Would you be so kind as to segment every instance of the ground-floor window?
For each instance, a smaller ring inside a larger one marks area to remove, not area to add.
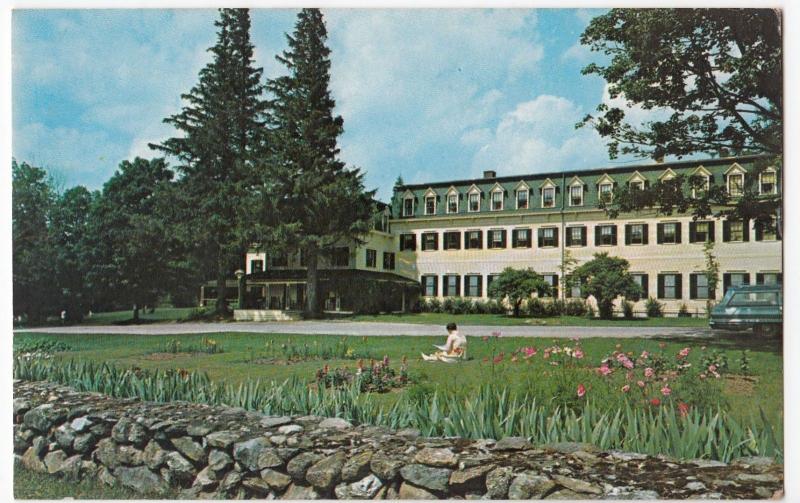
[[[682,299],[682,287],[681,274],[675,273],[658,274],[658,298],[663,299]]]
[[[458,296],[460,295],[460,290],[459,275],[445,275],[443,278],[444,291],[443,294],[445,297]]]
[[[782,274],[780,273],[768,272],[770,273],[756,273],[756,284],[761,285],[777,285],[782,284]]]
[[[371,268],[376,268],[377,264],[377,254],[376,250],[372,249],[366,249],[366,267]]]
[[[438,280],[437,276],[427,275],[422,277],[422,281],[423,295],[429,297],[434,297],[438,295]]]
[[[581,298],[581,279],[577,277],[570,277],[569,280],[569,287],[565,291],[565,296],[568,298]]]
[[[256,273],[262,272],[263,270],[263,260],[251,260],[250,263],[250,270],[251,274]]]
[[[732,273],[723,273],[723,295],[727,292],[729,288],[734,287],[745,285],[749,285],[749,273],[737,272]]]
[[[640,289],[640,297],[634,300],[647,299],[649,295],[649,275],[642,273],[633,273],[632,276],[635,282],[639,285]]]
[[[710,289],[708,279],[705,273],[692,273],[690,276],[690,299],[713,299],[715,295],[713,290]]]
[[[488,296],[489,289],[492,283],[499,275],[500,274],[490,274],[488,275],[487,276],[487,282],[486,280],[487,286],[487,294]]]
[[[465,285],[465,296],[470,297],[482,297],[482,277],[479,275],[465,275],[464,279]]]
[[[395,254],[392,252],[383,252],[383,269],[388,270],[395,270]]]
[[[543,274],[544,279],[551,287],[551,293],[543,295],[546,297],[551,297],[558,298],[558,283],[559,285],[558,275],[551,273]]]
[[[349,267],[350,254],[349,247],[337,247],[333,249],[332,256],[332,266],[337,267]]]

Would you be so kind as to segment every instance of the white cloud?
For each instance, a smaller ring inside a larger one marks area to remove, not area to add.
[[[594,55],[588,46],[581,44],[579,40],[562,53],[561,60],[572,60],[581,63],[587,63],[592,59]]]
[[[612,98],[609,91],[609,83],[603,87],[602,102],[610,107],[619,108],[625,112],[625,122],[635,127],[650,121],[662,121],[667,119],[672,112],[672,109],[661,108],[645,109],[642,105],[628,101],[623,92]]]

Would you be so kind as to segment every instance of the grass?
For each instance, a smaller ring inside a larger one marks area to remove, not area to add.
[[[78,481],[71,481],[55,475],[38,473],[25,468],[18,462],[14,463],[14,499],[43,499],[47,500],[64,499],[87,499],[96,500],[119,499],[141,499],[142,495],[126,488],[120,487],[113,488],[103,484],[95,478]]]
[[[708,318],[678,318],[680,317],[625,319],[621,318],[610,320],[592,319],[576,316],[567,316],[543,318],[515,317],[498,314],[468,314],[456,315],[444,313],[409,313],[405,314],[355,315],[346,319],[350,321],[361,321],[445,325],[451,321],[461,325],[520,326],[540,325],[557,326],[574,326],[578,327],[591,326],[606,327],[610,326],[661,327],[708,327]]]
[[[496,377],[490,365],[482,361],[492,355],[490,344],[474,337],[469,337],[469,361],[455,364],[421,362],[420,353],[432,351],[432,344],[443,344],[443,337],[346,337],[318,335],[282,335],[235,333],[168,336],[144,336],[40,334],[16,333],[14,337],[15,346],[27,340],[40,338],[62,341],[70,346],[70,350],[58,354],[62,357],[111,363],[119,367],[137,367],[145,369],[183,369],[207,372],[212,380],[235,383],[258,379],[282,381],[292,376],[313,381],[316,371],[326,364],[333,368],[346,366],[352,369],[357,365],[355,359],[337,358],[287,362],[279,348],[283,344],[298,346],[321,347],[342,339],[357,354],[387,355],[395,366],[403,356],[408,357],[409,374],[418,383],[400,392],[379,395],[376,399],[390,403],[398,398],[399,393],[416,393],[423,389],[447,392],[454,390],[477,390],[483,384],[501,379],[504,384],[521,389],[535,384],[537,373],[543,371],[543,367],[506,363],[498,365]],[[664,342],[666,354],[674,354],[687,345],[693,348],[690,360],[698,369],[701,345],[726,352],[730,361],[730,373],[738,373],[737,361],[743,349],[749,349],[751,374],[747,379],[724,380],[723,395],[733,416],[743,420],[757,418],[761,407],[775,430],[783,431],[782,345],[780,339],[762,339],[749,334],[731,334],[710,339],[586,338],[581,340],[586,356],[579,364],[587,369],[597,368],[601,359],[612,352],[618,343],[625,352],[658,351],[658,342]],[[163,349],[167,338],[180,340],[183,347],[201,345],[203,337],[212,337],[225,351],[218,354],[165,353]],[[550,344],[551,340],[505,337],[496,340],[495,351],[509,353],[524,346],[536,346],[540,349]]]

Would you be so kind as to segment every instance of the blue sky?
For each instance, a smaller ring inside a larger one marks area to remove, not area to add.
[[[381,199],[387,199],[398,174],[411,183],[477,176],[487,168],[506,175],[610,165],[632,160],[609,161],[603,140],[590,130],[574,130],[574,124],[608,97],[603,79],[580,75],[582,66],[601,57],[581,47],[577,39],[591,17],[600,11],[539,9],[475,10],[386,10],[324,9],[332,54],[332,91],[346,128],[340,142],[344,162],[365,169],[367,188],[378,188]],[[214,44],[216,10],[17,10],[13,17],[13,156],[49,169],[64,186],[80,184],[99,189],[124,158],[157,155],[146,147],[175,133],[161,119],[180,110],[180,93],[188,91],[209,59],[206,49]],[[285,48],[284,33],[292,30],[297,10],[253,9],[251,35],[256,48],[256,59],[268,78],[283,71],[273,56]],[[634,120],[645,118],[650,113],[635,108],[629,111]]]

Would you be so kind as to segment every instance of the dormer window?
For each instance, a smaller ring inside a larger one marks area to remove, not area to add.
[[[736,173],[728,175],[728,192],[730,196],[735,197],[742,196],[744,188],[744,173]]]
[[[707,193],[710,187],[711,173],[702,166],[699,166],[693,173],[690,179],[692,187],[692,197],[696,198]]]
[[[527,209],[528,207],[529,193],[528,189],[518,189],[516,193],[517,197],[516,196],[517,204],[517,209]]]
[[[642,181],[631,181],[629,185],[631,191],[640,191],[644,189],[644,182]]]
[[[771,168],[768,168],[760,174],[760,180],[759,184],[760,188],[760,195],[771,195],[777,193],[777,178],[775,170]]]
[[[458,194],[451,194],[453,193],[447,195],[447,213],[451,214],[458,213]]]
[[[413,216],[414,212],[414,201],[412,197],[406,197],[403,202],[403,216],[408,217]]]
[[[577,206],[583,206],[583,202],[584,184],[578,179],[574,177],[574,181],[570,184],[569,201],[570,206],[574,207]]]
[[[476,193],[469,194],[469,212],[478,212],[480,208],[480,194]]]
[[[545,187],[542,191],[542,208],[551,208],[555,206],[555,187]]]
[[[491,211],[498,211],[503,210],[503,192],[500,188],[491,193]]]
[[[607,203],[611,202],[612,198],[613,184],[608,182],[599,184],[599,197],[601,202]]]
[[[425,215],[435,215],[436,211],[436,196],[426,196],[425,201]]]

